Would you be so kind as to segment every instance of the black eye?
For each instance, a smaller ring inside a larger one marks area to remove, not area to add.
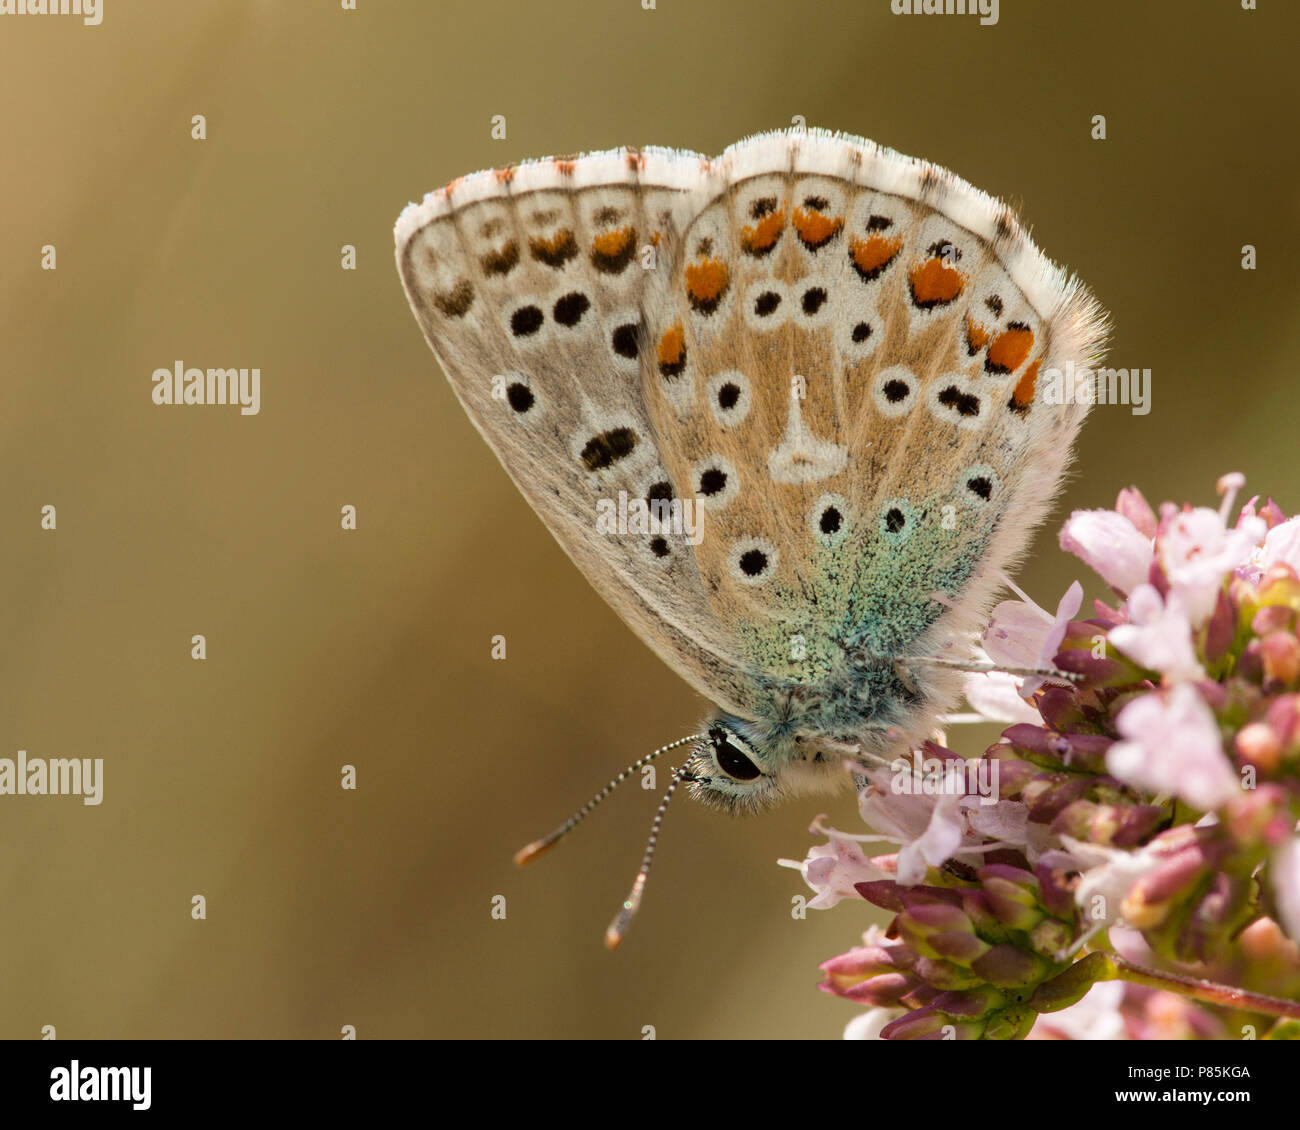
[[[715,757],[720,768],[733,779],[745,781],[755,779],[761,775],[760,771],[749,758],[719,732],[713,734]]]

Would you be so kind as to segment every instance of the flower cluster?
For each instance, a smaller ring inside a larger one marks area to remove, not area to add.
[[[967,698],[981,715],[1010,724],[981,758],[968,762],[933,742],[892,771],[869,773],[859,799],[862,816],[880,835],[853,836],[814,826],[830,838],[801,864],[819,907],[858,896],[896,915],[886,932],[823,965],[823,990],[873,1007],[849,1031],[892,1038],[1071,1038],[1083,1031],[1135,1036],[1163,1033],[1210,1039],[1246,1027],[1291,1036],[1300,1013],[1300,735],[1300,519],[1253,498],[1234,514],[1241,475],[1222,478],[1218,509],[1165,504],[1156,513],[1136,489],[1122,490],[1113,509],[1075,512],[1061,531],[1060,544],[1095,570],[1115,594],[1082,619],[1083,589],[1074,583],[1052,614],[1026,597],[997,606],[982,642],[992,665],[1055,672],[1022,680],[1000,673],[968,675]],[[881,837],[901,846],[896,853],[868,858],[858,845]]]

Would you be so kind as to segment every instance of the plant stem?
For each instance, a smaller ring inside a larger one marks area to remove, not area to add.
[[[1121,979],[1152,988],[1168,990],[1199,1001],[1276,1017],[1300,1019],[1300,1001],[1291,1001],[1184,975],[1154,970],[1136,965],[1114,954],[1105,954],[1109,968],[1098,980]]]

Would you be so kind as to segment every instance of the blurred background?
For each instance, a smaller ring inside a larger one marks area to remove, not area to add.
[[[619,953],[605,953],[601,935],[633,876],[657,796],[631,786],[545,861],[518,872],[510,854],[557,823],[625,763],[690,730],[708,708],[601,603],[516,492],[457,405],[410,314],[393,266],[391,227],[403,204],[465,172],[536,156],[640,143],[716,152],[745,135],[803,118],[934,160],[1016,206],[1047,254],[1079,271],[1114,317],[1112,365],[1152,369],[1151,413],[1099,406],[1084,431],[1072,480],[1018,579],[1049,607],[1076,576],[1101,596],[1100,582],[1055,547],[1068,509],[1111,505],[1119,487],[1136,482],[1150,497],[1213,504],[1215,478],[1234,469],[1290,512],[1300,509],[1295,395],[1300,324],[1297,7],[1283,4],[1004,0],[996,26],[971,17],[893,16],[888,0],[821,3],[636,1],[302,2],[107,0],[99,27],[70,17],[0,16],[0,290],[1,756],[104,758],[104,801],[0,796],[0,1037],[235,1037],[467,1037],[722,1037],[838,1037],[854,1009],[816,991],[817,963],[852,946],[873,917],[864,903],[791,917],[803,881],[775,860],[804,857],[817,799],[741,822],[682,803],[671,813],[640,921]],[[261,368],[261,412],[154,406],[150,374],[176,362]],[[861,831],[849,794],[826,807],[833,824]],[[996,736],[981,726],[953,738],[969,754]],[[1242,245],[1258,247],[1258,270],[1241,270]],[[57,532],[40,529],[42,506],[57,506]],[[340,529],[342,506],[357,507],[357,531]],[[508,638],[506,661],[489,657],[496,633]],[[192,635],[207,637],[207,659],[191,659]],[[340,788],[342,766],[356,766],[357,790]],[[340,269],[343,245],[356,247],[356,271]],[[1107,140],[1090,138],[1095,114],[1106,115]],[[207,140],[191,139],[193,115],[205,115]]]

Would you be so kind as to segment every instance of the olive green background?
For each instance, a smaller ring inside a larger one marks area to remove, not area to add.
[[[181,1037],[362,1037],[642,1037],[836,1037],[855,1009],[816,991],[818,962],[850,947],[871,917],[863,903],[791,918],[802,881],[774,861],[805,854],[815,799],[743,823],[682,803],[672,812],[641,918],[621,952],[605,953],[601,934],[633,874],[657,795],[630,787],[544,862],[517,872],[510,853],[560,820],[624,763],[693,728],[707,706],[630,634],[595,595],[515,491],[454,400],[410,314],[392,263],[391,226],[402,206],[459,174],[524,158],[627,144],[675,145],[713,154],[746,134],[804,118],[935,160],[1016,205],[1047,253],[1081,273],[1114,316],[1112,364],[1153,369],[1152,413],[1100,406],[1084,430],[1073,479],[1019,579],[1047,605],[1077,576],[1102,596],[1100,582],[1056,549],[1055,532],[1070,507],[1107,505],[1131,481],[1152,497],[1213,503],[1216,476],[1235,469],[1290,510],[1300,509],[1294,388],[1300,327],[1296,8],[1279,0],[1128,3],[1004,0],[996,27],[965,17],[892,16],[887,0],[828,3],[537,0],[454,2],[146,2],[107,1],[99,28],[72,17],[0,17],[0,530],[0,756],[104,758],[105,802],[0,796],[0,1037]],[[150,373],[174,363],[261,368],[262,412],[154,406]],[[839,826],[861,830],[848,796],[829,808]],[[959,737],[968,753],[993,739],[983,727]],[[340,530],[342,505],[358,507],[359,530]],[[1091,115],[1107,115],[1108,140],[1090,139]],[[340,270],[342,245],[356,245],[359,270]],[[357,766],[359,790],[340,789],[342,765]],[[192,634],[207,635],[208,659],[190,659]],[[1240,269],[1245,243],[1258,246],[1259,270]],[[57,532],[38,526],[44,504],[57,505]],[[39,269],[44,244],[57,246],[57,271]],[[509,640],[504,663],[488,656],[495,633]],[[191,141],[191,115],[202,113],[209,138]],[[492,115],[507,116],[507,140],[490,138]],[[207,897],[208,919],[191,919],[192,895]]]

